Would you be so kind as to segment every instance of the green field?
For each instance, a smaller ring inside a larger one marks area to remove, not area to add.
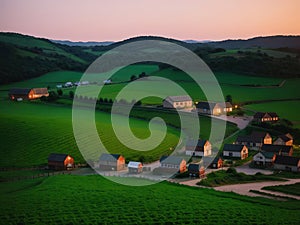
[[[1,117],[0,130],[2,143],[1,146],[2,155],[0,162],[0,167],[20,167],[33,166],[47,163],[47,158],[50,153],[55,152],[59,152],[68,153],[74,156],[76,162],[83,162],[82,156],[78,150],[73,134],[72,125],[71,108],[66,106],[62,106],[22,103],[7,101],[2,101],[1,106],[0,119]],[[114,153],[120,153],[132,160],[138,160],[140,155],[144,155],[147,160],[155,160],[164,154],[169,154],[170,148],[176,146],[178,139],[178,132],[176,129],[169,127],[168,132],[164,140],[158,147],[153,150],[145,152],[137,152],[122,145],[115,136],[110,123],[110,115],[106,113],[96,112],[96,125],[102,141],[108,150]],[[143,120],[137,120],[132,118],[130,122],[134,134],[140,138],[144,138],[149,137],[148,122]],[[154,125],[154,130],[157,130]]]
[[[300,208],[299,201],[289,200],[282,202],[261,198],[253,198],[230,193],[223,193],[208,189],[175,185],[164,182],[155,185],[139,187],[125,186],[113,183],[99,176],[82,176],[62,175],[48,178],[9,183],[1,183],[1,207],[0,218],[2,224],[121,224],[215,224],[300,224],[300,218],[299,212]]]
[[[297,184],[286,185],[270,186],[262,188],[265,190],[268,190],[273,191],[280,192],[288,194],[300,196],[300,183],[295,183]]]
[[[267,112],[275,112],[282,118],[289,119],[292,123],[293,121],[294,126],[300,128],[300,101],[280,101],[276,102],[270,102],[258,104],[245,105],[244,107],[247,109],[251,110]]]
[[[210,57],[214,58],[215,57],[222,57],[226,56],[241,57],[238,53],[238,51],[248,52],[257,53],[259,52],[263,54],[265,53],[270,56],[276,58],[282,58],[287,56],[294,57],[297,55],[294,53],[285,52],[273,50],[271,49],[251,48],[244,48],[242,49],[230,49],[225,51],[225,52],[212,53],[211,52]]]

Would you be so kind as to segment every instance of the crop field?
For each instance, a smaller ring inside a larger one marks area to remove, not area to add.
[[[126,224],[205,224],[257,224],[300,224],[300,218],[299,212],[300,208],[299,201],[289,200],[282,202],[261,198],[253,198],[232,193],[222,193],[210,189],[182,186],[165,182],[149,186],[138,187],[119,185],[97,175],[88,176],[61,175],[48,178],[9,183],[1,183],[1,206],[0,219],[2,224],[117,224],[121,223]]]
[[[1,138],[2,142],[1,147],[2,156],[0,162],[0,167],[22,167],[39,165],[47,163],[47,158],[50,153],[55,152],[69,153],[74,157],[76,162],[83,162],[82,157],[77,147],[73,134],[72,125],[71,108],[62,106],[22,103],[5,101],[1,101],[1,111],[0,116],[1,120],[0,127]],[[177,145],[179,132],[175,128],[168,127],[167,135],[162,143],[153,150],[145,152],[137,152],[128,148],[120,143],[114,134],[110,121],[110,115],[106,113],[96,112],[96,125],[101,139],[107,149],[113,153],[120,153],[132,160],[137,160],[140,155],[144,155],[147,160],[155,160],[164,154],[169,154],[170,148]],[[138,120],[131,118],[130,124],[134,134],[140,138],[147,138],[150,134],[148,128],[148,122],[143,120]],[[159,132],[158,128],[154,126],[153,129]]]
[[[280,192],[288,194],[300,196],[300,183],[295,183],[297,184],[286,185],[270,186],[262,188],[265,190],[269,190],[273,191]]]
[[[283,118],[287,119],[293,122],[294,126],[300,128],[300,101],[280,101],[276,102],[270,102],[258,104],[245,105],[244,107],[247,109],[258,111],[269,112],[275,112],[282,118]]]

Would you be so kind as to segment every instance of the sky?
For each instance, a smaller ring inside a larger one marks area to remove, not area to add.
[[[52,39],[78,41],[117,41],[132,37],[144,35],[153,35],[185,40],[209,40],[242,39],[258,36],[281,35],[300,35],[300,0],[0,0],[0,32],[14,32]]]

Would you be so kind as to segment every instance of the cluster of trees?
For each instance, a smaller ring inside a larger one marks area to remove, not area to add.
[[[136,75],[132,75],[130,78],[130,81],[133,81],[140,78],[147,77],[148,75],[144,72],[140,73],[137,77]]]

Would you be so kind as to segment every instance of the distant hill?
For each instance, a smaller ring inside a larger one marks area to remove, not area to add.
[[[211,42],[204,44],[202,45],[204,45],[216,48],[232,49],[249,48],[257,47],[266,48],[300,48],[300,35],[296,36],[285,36],[280,35],[276,36],[257,37],[245,40],[240,39],[238,40],[227,40],[221,41]]]
[[[244,40],[229,40],[216,42],[212,42],[182,41],[170,38],[151,36],[143,36],[130,38],[119,42],[81,42],[59,41],[51,41],[44,38],[40,38],[14,33],[8,33],[0,32],[0,84],[23,80],[38,76],[48,72],[61,70],[84,71],[88,66],[92,62],[98,57],[105,52],[120,45],[136,41],[145,40],[158,40],[171,42],[187,48],[193,51],[203,59],[210,67],[214,71],[226,71],[235,72],[257,76],[300,77],[300,36],[282,36],[260,37]],[[252,51],[248,49],[255,47]],[[238,49],[230,51],[227,49]],[[272,52],[268,50],[272,48]],[[272,57],[275,55],[280,57]]]
[[[65,45],[72,46],[83,46],[87,47],[96,46],[107,46],[114,43],[114,42],[109,41],[101,42],[87,41],[89,42],[76,42],[65,40],[49,40],[52,42]]]

